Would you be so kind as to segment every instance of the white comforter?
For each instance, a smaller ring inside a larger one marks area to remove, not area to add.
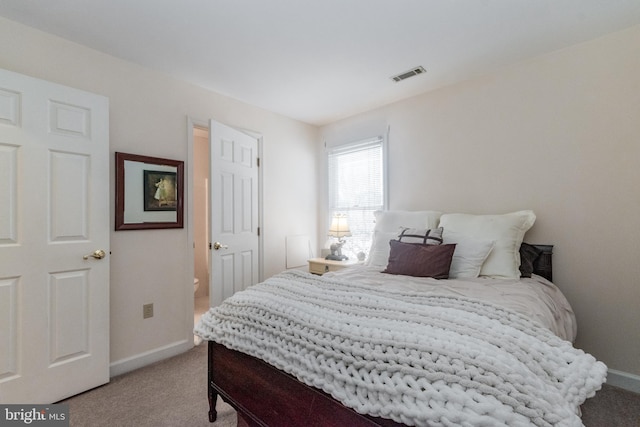
[[[201,337],[262,359],[307,384],[321,389],[358,412],[391,419],[408,425],[461,426],[504,425],[581,426],[577,407],[601,387],[606,375],[606,366],[558,337],[548,329],[518,313],[489,303],[454,295],[437,297],[428,293],[359,284],[290,270],[235,295],[203,316],[195,331]]]
[[[512,279],[496,279],[485,277],[457,280],[453,279],[443,280],[428,278],[386,274],[380,273],[384,268],[359,265],[325,274],[325,277],[336,277],[351,283],[355,282],[405,291],[413,291],[439,295],[455,295],[478,299],[492,303],[511,309],[539,322],[560,337],[571,342],[575,340],[577,332],[575,316],[571,306],[556,285],[540,276],[534,275],[530,278]]]

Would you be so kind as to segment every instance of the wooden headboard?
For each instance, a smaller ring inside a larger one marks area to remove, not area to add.
[[[550,281],[552,281],[552,263],[553,245],[532,245],[542,251],[541,255],[538,257],[534,263],[534,273],[545,278]]]

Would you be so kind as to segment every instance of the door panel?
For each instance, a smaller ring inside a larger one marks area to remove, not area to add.
[[[259,278],[258,194],[258,139],[232,128],[211,120],[210,127],[211,161],[211,243],[220,242],[223,246],[216,250],[214,245],[211,251],[211,268],[212,272],[210,288],[211,302],[212,306],[220,304],[224,299],[249,286],[258,282]]]
[[[254,255],[253,251],[242,251],[240,258],[241,266],[240,270],[242,274],[241,280],[239,280],[240,288],[234,290],[237,291],[245,289],[255,283],[253,282],[254,260]]]
[[[0,192],[5,199],[6,203],[0,203],[0,244],[11,244],[17,242],[17,223],[16,219],[17,213],[17,206],[16,202],[17,194],[18,147],[5,144],[0,144]]]
[[[0,392],[0,403],[51,403],[105,383],[109,378],[109,260],[84,259],[83,256],[101,248],[109,254],[109,199],[108,99],[103,97],[0,69],[0,190],[5,197],[0,206]]]
[[[51,222],[50,226],[51,234],[50,238],[52,242],[71,241],[84,241],[88,239],[89,205],[88,193],[89,175],[89,156],[57,152],[50,152],[49,168],[52,173],[49,180],[51,201],[49,218]]]
[[[217,187],[219,198],[212,199],[219,203],[217,210],[219,213],[219,232],[226,234],[233,234],[234,230],[234,178],[233,174],[222,171],[220,171],[217,175],[219,179],[219,184]]]
[[[240,184],[241,191],[240,198],[240,211],[239,216],[241,220],[239,229],[239,233],[248,234],[252,233],[255,227],[253,215],[254,199],[255,196],[253,192],[254,181],[252,177],[242,177]]]
[[[84,137],[89,139],[91,134],[91,110],[82,106],[65,104],[61,102],[54,101],[50,101],[49,105],[50,119],[50,126],[51,132],[66,136]]]
[[[87,356],[89,352],[89,341],[88,294],[89,290],[88,281],[88,275],[86,270],[80,271],[55,273],[50,276],[49,320],[50,328],[50,355],[49,360],[51,364],[64,363],[76,358]]]
[[[0,381],[5,380],[17,374],[18,358],[18,325],[17,298],[19,278],[10,278],[0,279],[0,337],[2,344],[0,347]]]

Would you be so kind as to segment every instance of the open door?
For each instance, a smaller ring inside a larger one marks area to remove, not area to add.
[[[212,120],[210,124],[210,151],[211,155],[210,240],[211,274],[210,295],[211,306],[218,306],[225,298],[258,282],[259,278],[259,269],[258,166],[258,140],[250,135]]]
[[[55,402],[109,381],[109,187],[108,98],[7,71],[0,70],[0,225],[0,403],[45,404]]]

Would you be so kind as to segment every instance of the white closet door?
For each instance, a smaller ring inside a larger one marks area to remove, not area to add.
[[[0,70],[0,220],[0,403],[52,403],[109,381],[109,184],[108,99],[103,97],[4,70]],[[98,250],[105,251],[104,259],[97,255],[84,258]]]

